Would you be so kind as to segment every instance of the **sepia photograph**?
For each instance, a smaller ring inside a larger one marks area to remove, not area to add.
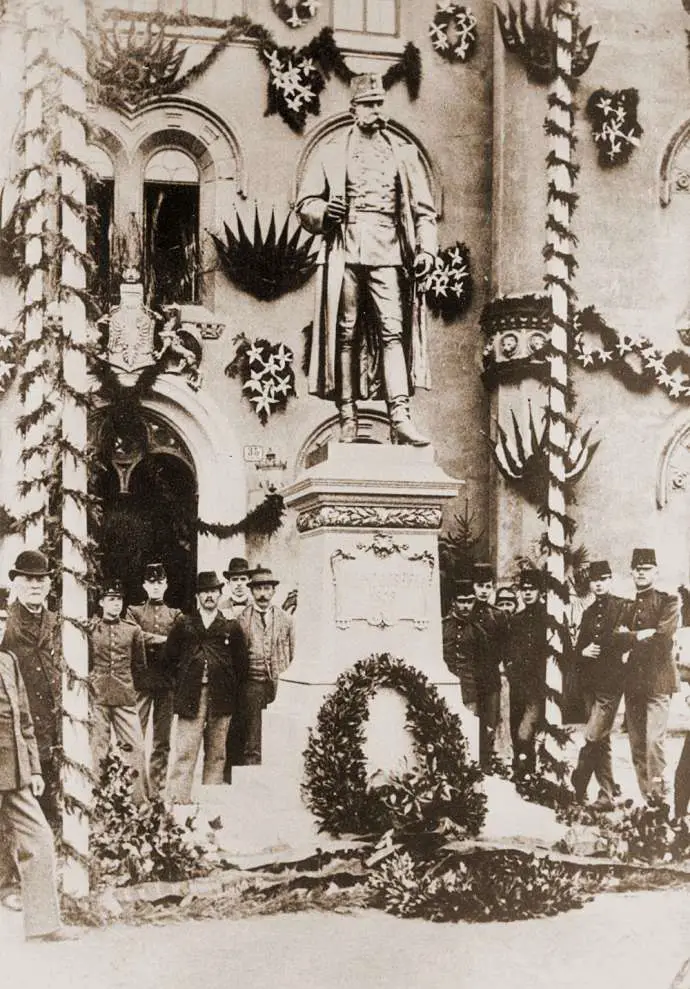
[[[690,0],[0,0],[0,985],[10,989],[476,989],[690,989]]]

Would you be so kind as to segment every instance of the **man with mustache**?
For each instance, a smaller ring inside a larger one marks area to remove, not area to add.
[[[423,298],[416,284],[431,272],[437,250],[436,213],[426,175],[415,147],[396,138],[387,128],[382,112],[385,93],[380,75],[367,73],[353,77],[351,98],[352,128],[335,136],[314,157],[300,184],[296,209],[301,223],[310,233],[323,235],[309,369],[309,392],[338,404],[341,442],[357,440],[357,400],[383,398],[387,404],[392,442],[424,447],[429,443],[410,419],[409,398],[416,387],[430,388]]]
[[[174,683],[174,709],[177,719],[175,738],[175,755],[168,781],[168,796],[171,801],[182,804],[190,803],[194,770],[202,743],[204,750],[202,783],[210,785],[222,784],[226,755],[226,743],[229,725],[237,707],[238,695],[247,673],[247,650],[243,633],[237,621],[225,618],[218,609],[223,583],[214,571],[201,571],[197,578],[197,610],[193,615],[179,617],[170,631],[165,648],[165,667]]]

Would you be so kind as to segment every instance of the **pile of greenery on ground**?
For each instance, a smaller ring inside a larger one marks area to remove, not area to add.
[[[133,798],[134,772],[125,764],[117,749],[111,749],[103,764],[99,785],[95,789],[90,842],[91,887],[132,885],[148,881],[175,881],[206,875],[217,863],[215,857],[217,850],[212,841],[201,841],[194,827],[194,816],[179,824],[169,809],[160,800],[137,805]]]

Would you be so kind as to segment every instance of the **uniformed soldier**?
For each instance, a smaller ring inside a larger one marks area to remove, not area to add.
[[[658,572],[655,549],[638,547],[632,552],[631,567],[637,597],[630,603],[625,621],[619,630],[624,636],[624,646],[630,650],[625,689],[626,720],[633,764],[643,798],[662,797],[666,794],[665,771],[666,767],[665,744],[671,697],[679,688],[679,678],[673,651],[673,642],[679,619],[679,601],[677,595],[658,590],[655,586]]]
[[[139,804],[146,799],[146,785],[144,739],[137,706],[137,690],[146,680],[146,658],[143,632],[135,622],[122,620],[123,592],[120,581],[112,581],[103,588],[99,600],[102,615],[92,622],[89,635],[89,662],[94,701],[92,719],[91,740],[94,772],[98,774],[109,747],[112,728],[120,747],[123,760],[135,771],[134,798]]]
[[[168,586],[166,570],[161,562],[146,564],[143,579],[143,587],[148,600],[142,605],[131,606],[126,613],[126,620],[132,620],[142,629],[146,653],[146,670],[137,691],[137,704],[144,737],[148,729],[149,721],[152,720],[152,742],[148,770],[149,790],[151,798],[161,798],[167,777],[170,748],[170,740],[173,718],[173,684],[169,672],[164,667],[164,647],[173,624],[182,613],[179,609],[169,607],[163,600]]]
[[[532,568],[521,571],[519,579],[519,585],[524,607],[511,618],[506,653],[506,667],[510,692],[510,726],[513,751],[513,768],[515,776],[519,779],[534,773],[536,762],[536,734],[545,716],[547,647],[546,638],[547,618],[546,609],[541,600],[542,576],[541,571]]]
[[[443,648],[444,660],[450,671],[460,679],[463,703],[479,720],[479,761],[483,770],[489,772],[492,767],[496,731],[500,715],[501,664],[507,623],[505,615],[491,605],[488,599],[493,589],[493,572],[487,564],[478,564],[473,571],[473,581],[461,580],[457,582],[452,606],[443,623]]]
[[[613,811],[615,788],[612,766],[610,735],[625,686],[625,651],[623,638],[617,630],[622,623],[631,602],[610,593],[612,572],[608,561],[593,561],[589,566],[590,589],[595,600],[583,613],[575,650],[578,673],[584,699],[587,722],[584,735],[585,740],[579,752],[578,762],[571,779],[578,801],[585,802],[590,779],[593,773],[599,785],[598,799],[591,805],[594,810]]]

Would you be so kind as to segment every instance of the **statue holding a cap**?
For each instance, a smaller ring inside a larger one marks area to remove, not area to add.
[[[387,128],[382,112],[385,93],[380,75],[366,73],[353,78],[351,105],[354,126],[337,134],[315,153],[299,186],[296,209],[301,223],[310,233],[323,235],[309,367],[309,392],[338,404],[341,442],[357,441],[357,400],[386,399],[392,442],[425,447],[429,442],[410,419],[409,398],[417,387],[430,388],[424,303],[416,284],[431,271],[437,251],[436,212],[427,177],[415,147],[398,139]]]

